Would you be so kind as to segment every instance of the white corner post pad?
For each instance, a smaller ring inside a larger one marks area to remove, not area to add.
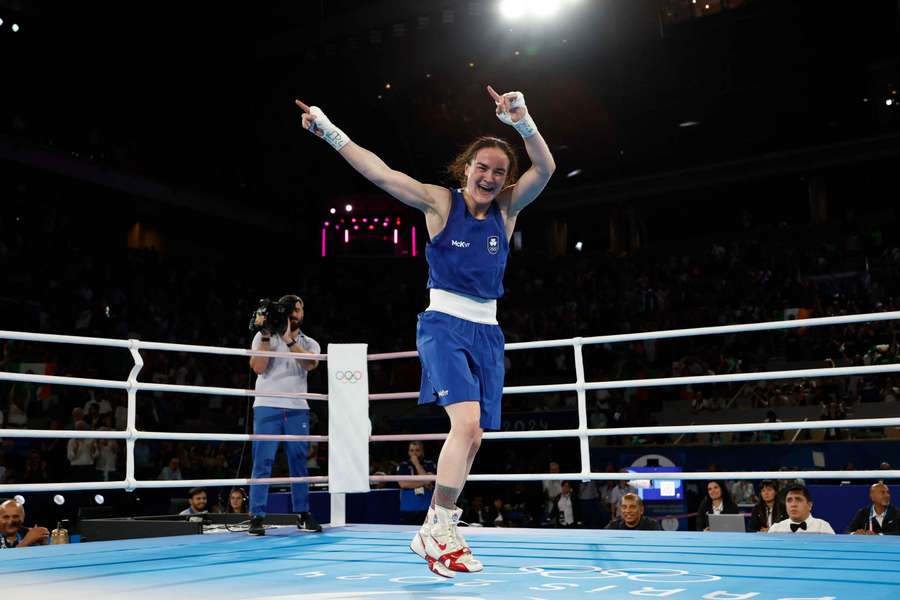
[[[327,361],[329,426],[328,453],[329,490],[331,495],[332,512],[330,521],[332,525],[341,525],[346,523],[343,493],[370,492],[369,477],[369,438],[371,431],[368,407],[367,344],[329,344]]]

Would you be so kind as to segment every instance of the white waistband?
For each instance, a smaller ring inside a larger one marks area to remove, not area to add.
[[[496,300],[479,298],[445,290],[432,288],[430,292],[430,303],[426,311],[437,311],[469,321],[485,324],[497,325],[496,312]]]

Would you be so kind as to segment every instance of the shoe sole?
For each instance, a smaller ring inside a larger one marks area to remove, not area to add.
[[[446,577],[453,577],[453,575],[446,575],[436,570],[435,565],[440,569],[449,572],[477,573],[483,570],[482,564],[476,568],[470,569],[466,567],[458,568],[447,567],[428,556],[423,542],[419,533],[417,533],[409,545],[411,551],[427,561],[431,570],[437,574]]]
[[[455,572],[428,556],[425,550],[424,542],[422,541],[421,536],[417,533],[410,543],[410,549],[416,554],[427,561],[429,570],[439,576],[450,579],[455,577]]]

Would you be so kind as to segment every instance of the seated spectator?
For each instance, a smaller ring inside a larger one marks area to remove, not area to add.
[[[511,526],[520,527],[530,527],[536,520],[535,515],[539,510],[540,499],[536,494],[536,487],[532,490],[523,482],[516,482],[513,491],[505,508],[508,513],[508,517],[511,522]]]
[[[847,417],[842,404],[834,400],[830,402],[822,405],[822,409],[821,420],[842,420]],[[829,441],[834,440],[839,440],[844,439],[846,431],[842,429],[832,427],[825,429],[824,439]]]
[[[707,485],[707,494],[699,504],[696,524],[697,530],[704,531],[709,531],[709,514],[739,514],[739,509],[731,497],[731,495],[723,481],[710,481]]]
[[[578,513],[578,507],[572,493],[571,484],[566,481],[561,483],[561,493],[553,499],[552,508],[550,515],[550,521],[555,527],[568,528],[576,527],[581,525]]]
[[[401,489],[400,496],[400,515],[403,523],[413,525],[420,525],[425,519],[431,504],[434,486],[434,481],[414,480],[412,481],[399,481],[398,484]],[[408,459],[400,463],[396,469],[396,475],[434,475],[436,471],[436,466],[434,462],[425,458],[424,451],[424,444],[420,441],[411,441],[408,446]]]
[[[881,481],[872,485],[869,491],[870,505],[862,507],[855,515],[847,527],[847,534],[874,535],[880,534],[891,535],[900,535],[900,516],[896,507],[892,505],[890,491],[887,485]]]
[[[626,493],[620,500],[618,512],[620,516],[607,524],[605,528],[615,530],[652,530],[657,531],[662,529],[658,521],[643,516],[644,512],[644,505],[642,500],[636,493]]]
[[[733,482],[731,488],[732,500],[738,505],[749,505],[754,504],[758,501],[752,481],[746,480],[739,480]]]
[[[505,504],[502,498],[495,498],[492,504],[487,511],[487,525],[498,527],[506,527],[510,526]]]
[[[614,488],[609,493],[609,510],[612,520],[618,517],[617,511],[622,497],[629,493],[635,493],[636,489],[629,485],[628,481],[624,480],[620,480]]]
[[[787,516],[784,500],[778,495],[778,484],[772,480],[763,480],[760,484],[760,498],[752,510],[748,526],[748,531],[753,532],[766,532],[773,524],[785,519]]]
[[[236,487],[230,491],[227,505],[225,511],[227,513],[237,513],[244,514],[248,513],[248,499],[246,491],[242,488]]]
[[[179,480],[183,479],[180,467],[180,460],[177,458],[172,458],[167,466],[162,469],[158,478],[160,480]]]
[[[797,484],[790,484],[785,489],[785,501],[788,518],[774,524],[769,528],[768,533],[804,533],[835,534],[834,530],[829,523],[823,520],[814,518],[811,514],[813,503],[808,489],[805,485]]]
[[[22,528],[25,521],[25,514],[24,505],[12,499],[0,502],[0,548],[6,548],[23,547],[48,544],[49,532],[45,527]]]
[[[203,488],[192,488],[188,493],[188,498],[190,506],[179,513],[179,515],[190,515],[207,514],[207,491]]]
[[[463,518],[463,520],[471,526],[489,526],[492,524],[489,520],[488,515],[488,510],[483,505],[483,500],[482,496],[475,496],[470,503],[468,508]]]

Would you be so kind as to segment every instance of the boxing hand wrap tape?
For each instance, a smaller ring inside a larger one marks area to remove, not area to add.
[[[310,114],[314,115],[316,119],[310,123],[309,131],[315,134],[322,133],[321,137],[336,150],[339,150],[350,141],[348,136],[339,128],[332,123],[320,108],[311,105],[310,110]]]
[[[526,115],[514,123],[509,112],[505,111],[497,114],[498,118],[504,123],[511,126],[519,132],[523,139],[527,139],[537,132],[537,128],[526,107],[524,96],[521,92],[512,92],[515,96],[510,103],[510,109],[520,108],[524,109]]]

